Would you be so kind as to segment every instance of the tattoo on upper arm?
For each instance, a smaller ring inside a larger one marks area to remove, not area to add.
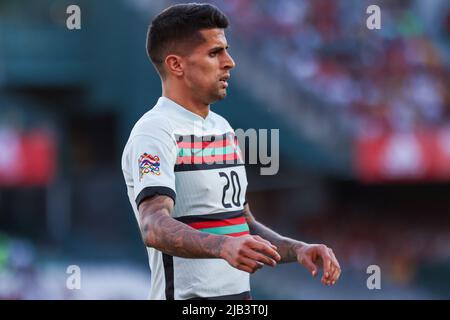
[[[153,198],[146,200],[140,205],[139,210],[142,231],[142,235],[147,246],[151,246],[170,255],[188,258],[212,258],[220,256],[222,250],[225,237],[202,232],[198,231],[183,223],[172,218],[170,214],[173,208],[173,202],[171,198],[164,196],[158,196]]]
[[[139,213],[139,217],[141,228],[141,232],[144,239],[148,235],[152,225],[158,225],[162,217],[166,215],[169,216],[173,207],[173,203],[171,198],[166,196],[155,196],[150,198],[146,199],[140,204],[138,209]],[[148,222],[151,221],[151,224]]]
[[[138,209],[141,220],[145,215],[157,212],[163,211],[169,214],[170,216],[170,214],[173,209],[173,201],[170,197],[162,195],[160,196],[156,196],[149,198],[145,200],[140,204]]]

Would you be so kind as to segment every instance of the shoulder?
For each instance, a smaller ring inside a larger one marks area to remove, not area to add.
[[[177,144],[173,134],[173,126],[167,114],[154,109],[152,109],[143,115],[136,123],[132,129],[123,152],[123,158],[136,146],[147,144],[153,144],[162,146],[166,146],[171,149]]]
[[[171,136],[173,132],[173,126],[168,115],[163,112],[153,109],[143,115],[136,123],[131,131],[130,136],[130,140],[138,136],[150,136],[162,139],[168,136]]]

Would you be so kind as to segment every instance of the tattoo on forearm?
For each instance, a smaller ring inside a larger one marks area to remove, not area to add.
[[[168,205],[165,201],[172,201],[161,197],[156,197],[142,204],[140,208],[141,216],[142,236],[145,243],[169,255],[187,258],[219,258],[226,237],[200,232],[170,217],[170,212],[172,209],[173,205]]]

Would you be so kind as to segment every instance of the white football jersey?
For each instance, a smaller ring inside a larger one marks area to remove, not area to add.
[[[189,111],[166,97],[161,97],[154,108],[145,114],[134,126],[124,150],[122,158],[122,168],[127,188],[128,196],[138,223],[139,219],[138,206],[144,199],[156,195],[165,195],[171,197],[175,203],[172,217],[202,232],[233,236],[239,236],[250,233],[243,212],[247,183],[244,164],[234,131],[224,118],[211,111],[205,119]],[[171,256],[150,247],[147,248],[151,273],[150,299],[177,299],[233,297],[237,295],[247,295],[250,289],[249,274],[232,267],[223,259],[189,259]]]

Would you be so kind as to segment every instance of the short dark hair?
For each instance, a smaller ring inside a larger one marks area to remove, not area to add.
[[[203,29],[208,29],[219,28],[224,29],[228,27],[229,21],[225,14],[212,4],[187,3],[189,4],[179,4],[171,6],[163,11],[157,16],[153,20],[148,29],[147,40],[146,44],[148,56],[161,76],[164,76],[162,67],[166,56],[172,52],[180,54],[184,54],[204,41],[199,31]]]

